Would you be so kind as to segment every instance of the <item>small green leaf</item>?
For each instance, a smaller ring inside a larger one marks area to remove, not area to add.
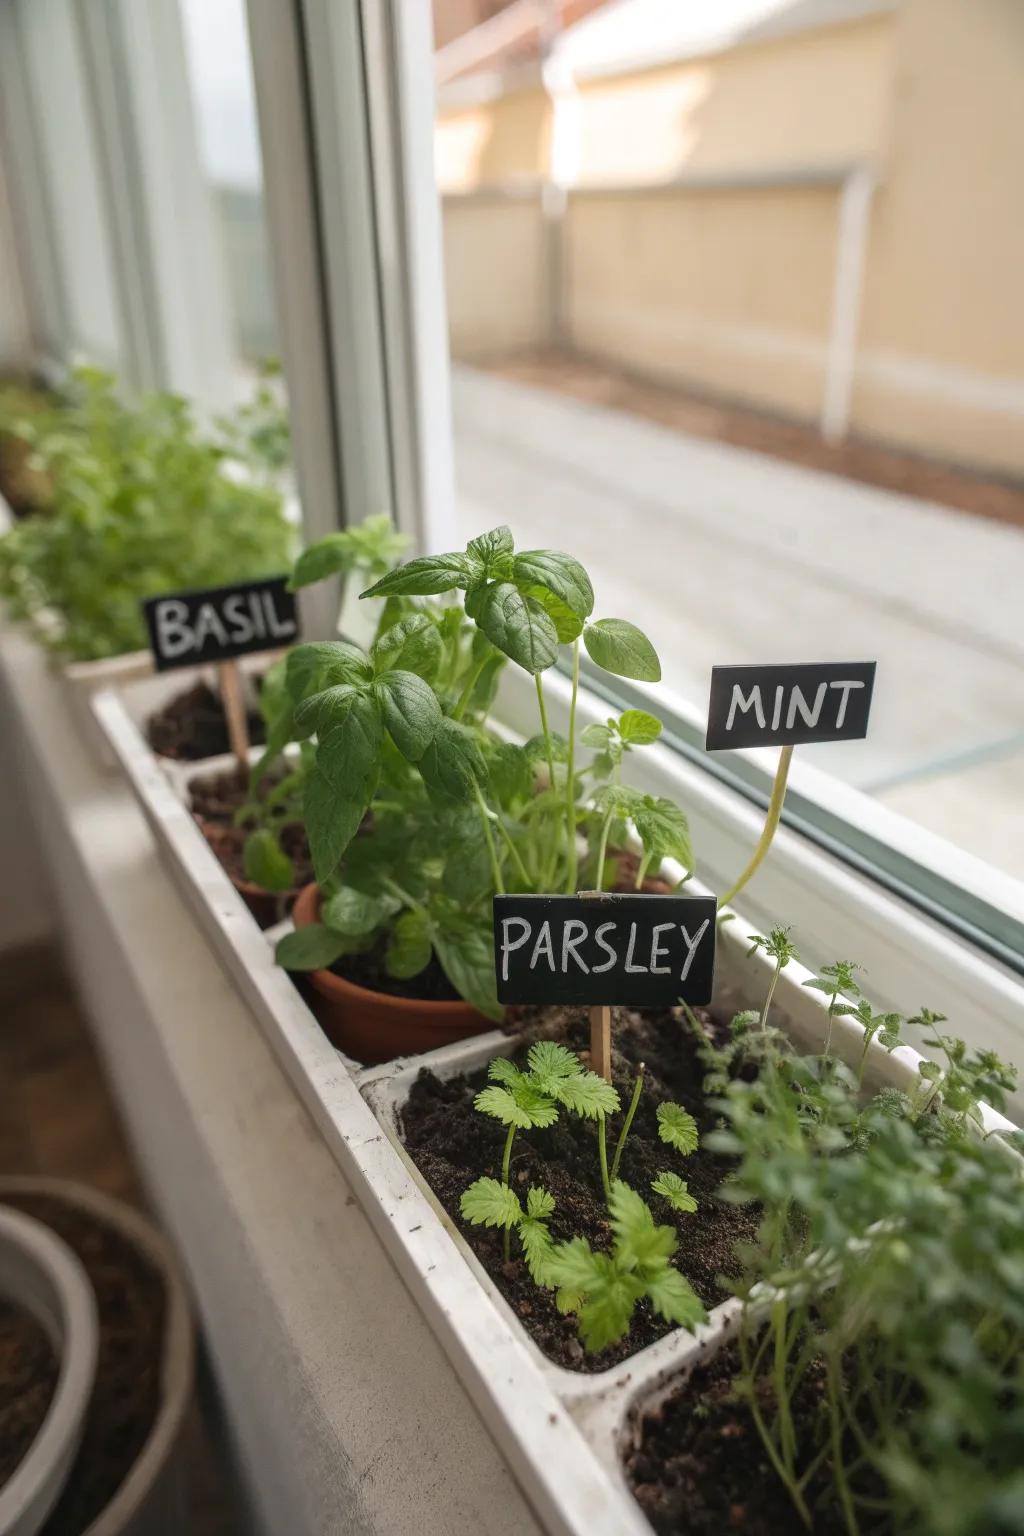
[[[297,704],[337,684],[361,685],[372,677],[372,667],[363,652],[356,646],[344,641],[310,642],[298,646],[289,652],[286,661],[286,685],[293,702]]]
[[[495,1084],[482,1089],[475,1097],[474,1106],[478,1111],[498,1120],[505,1125],[512,1125],[524,1129],[533,1128],[534,1120],[531,1111],[518,1102],[513,1093],[506,1088]]]
[[[291,860],[281,847],[275,835],[266,828],[253,832],[246,840],[243,851],[243,864],[246,878],[267,891],[278,892],[288,890],[294,882],[294,867]]]
[[[519,586],[524,597],[538,603],[553,623],[559,644],[571,643],[579,637],[584,627],[584,621],[574,613],[572,609],[553,593],[544,587],[536,586]]]
[[[625,1268],[644,1271],[661,1267],[667,1262],[678,1244],[674,1228],[657,1225],[647,1204],[637,1192],[620,1180],[615,1180],[612,1185],[609,1207],[610,1224],[617,1240],[615,1250],[617,1258]]]
[[[444,648],[440,630],[431,616],[421,613],[414,613],[403,618],[386,630],[370,647],[374,668],[378,673],[396,670],[412,672],[428,682],[434,682],[443,656]]]
[[[675,859],[688,870],[693,868],[693,855],[687,818],[675,804],[665,797],[643,796],[643,803],[632,811],[632,817],[646,854],[650,855],[652,863],[658,864],[665,858]]]
[[[674,1267],[668,1266],[664,1271],[647,1278],[645,1289],[652,1305],[657,1312],[668,1321],[692,1330],[707,1321],[706,1309],[686,1279]]]
[[[518,1233],[528,1270],[535,1284],[545,1286],[549,1283],[549,1270],[553,1241],[544,1220],[527,1215],[518,1222]]]
[[[319,924],[313,924],[296,929],[282,937],[275,948],[275,962],[288,971],[306,971],[326,968],[333,964],[346,950],[346,939]]]
[[[528,1063],[530,1070],[545,1089],[550,1091],[552,1084],[583,1073],[582,1064],[577,1055],[568,1048],[553,1041],[543,1040],[532,1043],[528,1053]]]
[[[494,645],[523,669],[533,674],[540,673],[555,663],[558,652],[558,637],[555,625],[542,606],[534,599],[526,597],[509,582],[500,582],[487,588],[476,619],[480,627]]]
[[[538,1187],[531,1187],[528,1192],[527,1203],[527,1213],[531,1218],[546,1219],[554,1213],[556,1203],[554,1197],[545,1189]]]
[[[534,777],[530,758],[523,747],[511,743],[503,742],[496,745],[488,756],[489,780],[492,793],[498,804],[506,808],[529,799],[533,789]]]
[[[514,1191],[492,1177],[482,1177],[463,1192],[460,1201],[460,1210],[464,1219],[472,1224],[495,1228],[514,1228],[518,1223],[522,1214],[520,1203]]]
[[[596,1119],[616,1112],[620,1106],[618,1091],[601,1076],[591,1071],[563,1079],[552,1085],[552,1093],[569,1110],[586,1118]]]
[[[658,1105],[656,1112],[660,1139],[684,1155],[689,1155],[697,1149],[699,1142],[699,1130],[694,1117],[676,1103],[666,1102]]]
[[[596,1254],[595,1260],[599,1273],[578,1313],[580,1335],[586,1349],[590,1352],[595,1353],[619,1341],[628,1333],[636,1303],[644,1293],[645,1287],[642,1280],[633,1274],[623,1273],[605,1254]]]
[[[468,554],[456,552],[418,558],[399,566],[361,594],[361,598],[380,597],[391,595],[435,595],[468,585],[471,581],[479,579],[482,573],[481,563]]]
[[[493,1081],[511,1084],[519,1081],[524,1076],[508,1057],[497,1057],[490,1062],[488,1068],[488,1077]]]
[[[329,535],[306,548],[298,557],[287,588],[293,592],[336,574],[350,572],[358,563],[358,553],[351,536],[346,530]]]
[[[580,740],[583,745],[596,750],[607,751],[614,735],[607,725],[591,724],[584,728],[580,736]]]
[[[440,705],[429,683],[415,673],[408,671],[386,671],[379,676],[375,685],[375,691],[381,705],[384,725],[401,753],[409,761],[417,763],[433,740],[442,718]]]
[[[590,657],[605,670],[619,676],[650,682],[661,681],[661,669],[657,654],[647,637],[638,628],[627,621],[616,619],[603,619],[587,626],[582,637]]]
[[[681,1212],[691,1212],[697,1210],[697,1201],[688,1191],[686,1181],[671,1172],[662,1172],[652,1183],[652,1190],[667,1200],[674,1210]]]
[[[349,886],[343,886],[322,904],[321,913],[322,922],[334,931],[348,937],[362,936],[371,933],[397,911],[399,906],[398,900],[388,894],[370,895]]]
[[[576,1297],[583,1298],[600,1277],[595,1255],[586,1239],[578,1237],[566,1242],[556,1244],[550,1259],[550,1284]],[[579,1310],[575,1307],[564,1308],[559,1301],[559,1310]]]
[[[390,931],[385,959],[385,966],[388,974],[397,979],[408,979],[421,973],[430,962],[433,952],[429,922],[424,912],[416,910],[406,910],[397,918]]]
[[[657,741],[663,730],[662,722],[647,711],[632,709],[624,712],[620,715],[618,722],[619,733],[624,741],[633,746],[648,745]]]

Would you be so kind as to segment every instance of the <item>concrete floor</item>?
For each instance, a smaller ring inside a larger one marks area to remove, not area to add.
[[[1024,622],[1024,534],[1018,529],[726,445],[692,438],[639,417],[461,366],[454,371],[454,404],[459,527],[465,538],[505,521],[521,547],[561,547],[583,559],[595,581],[596,615],[626,617],[646,628],[661,655],[665,685],[704,708],[713,663],[878,659],[878,671],[869,740],[803,749],[807,759],[1016,877],[1024,877]]]

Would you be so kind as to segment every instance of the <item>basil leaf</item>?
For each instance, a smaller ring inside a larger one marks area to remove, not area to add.
[[[388,974],[398,979],[407,979],[417,975],[424,970],[432,958],[433,950],[430,934],[430,925],[425,913],[407,909],[397,919],[391,930],[385,958],[385,967]]]
[[[289,971],[307,971],[325,968],[334,963],[346,949],[346,939],[319,924],[313,924],[296,929],[282,937],[275,948],[275,960],[278,965]]]
[[[357,684],[369,681],[373,674],[372,667],[363,652],[356,646],[344,641],[311,642],[300,645],[289,652],[286,661],[286,687],[291,698],[296,705],[329,687],[340,684]]]
[[[354,548],[351,534],[345,531],[328,535],[310,546],[299,555],[288,584],[288,590],[293,592],[338,573],[351,571],[358,562],[358,551]]]
[[[349,937],[359,937],[370,933],[388,920],[400,907],[398,900],[388,894],[370,895],[345,884],[321,906],[321,917],[324,925],[336,933]]]
[[[487,589],[477,620],[481,628],[494,645],[527,671],[536,674],[553,665],[558,654],[558,634],[553,622],[543,608],[535,599],[526,597],[510,583],[496,583]]]
[[[514,581],[521,590],[535,586],[547,589],[580,619],[586,619],[593,611],[594,595],[589,576],[581,564],[571,556],[552,550],[533,550],[517,554],[514,561]]]
[[[497,1002],[493,939],[490,928],[460,926],[449,928],[442,924],[435,936],[435,947],[444,972],[461,997],[485,1016],[498,1021],[503,1018],[503,1007]]]
[[[372,691],[343,685],[330,688],[303,703],[296,712],[297,725],[303,729],[310,720],[314,720],[318,741],[316,760],[317,766],[341,796],[357,795],[359,786],[379,764],[384,734],[380,702]]]
[[[512,580],[514,546],[513,537],[509,528],[502,525],[470,541],[467,545],[467,554],[481,562],[483,578],[490,580]]]
[[[294,881],[294,868],[291,860],[281,847],[273,833],[267,829],[260,829],[251,834],[246,840],[243,851],[243,867],[247,879],[267,891],[278,892],[290,889]]]
[[[469,554],[456,552],[417,558],[391,571],[375,584],[359,595],[363,598],[390,595],[432,595],[468,586],[471,582],[480,579],[482,572],[481,562]]]
[[[460,802],[473,797],[474,784],[486,781],[486,764],[480,746],[471,730],[447,717],[443,717],[431,742],[419,762],[420,772],[432,796],[443,802]]]
[[[303,798],[303,818],[317,882],[322,886],[336,869],[348,845],[359,828],[376,788],[376,776],[372,775],[353,786],[352,794],[345,796],[339,795],[321,772],[315,768],[306,776]]]
[[[371,647],[371,655],[375,669],[378,673],[390,670],[402,670],[415,673],[429,682],[436,676],[443,656],[443,642],[437,624],[427,614],[415,613],[403,618],[384,632]]]
[[[584,627],[582,619],[565,603],[556,595],[546,588],[534,585],[520,588],[524,595],[539,603],[554,624],[559,643],[570,643],[579,637]]]
[[[418,761],[432,741],[442,718],[440,705],[430,685],[415,673],[406,671],[387,671],[378,678],[374,690],[380,702],[385,726],[402,755],[409,761]]]
[[[622,740],[631,745],[648,745],[656,741],[662,733],[662,722],[648,712],[640,710],[627,710],[620,715],[618,722],[618,730]]]
[[[638,628],[627,621],[618,619],[602,619],[586,627],[583,636],[585,646],[592,659],[605,670],[617,675],[642,681],[657,682],[661,677],[660,662],[652,644]]]

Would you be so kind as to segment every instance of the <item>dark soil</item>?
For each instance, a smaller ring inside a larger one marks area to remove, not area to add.
[[[0,1489],[7,1483],[29,1450],[44,1421],[55,1391],[59,1372],[59,1363],[45,1331],[31,1314],[19,1307],[0,1302]]]
[[[805,1529],[785,1487],[771,1465],[748,1405],[734,1396],[733,1383],[739,1365],[738,1350],[732,1345],[701,1365],[678,1392],[639,1422],[639,1448],[626,1454],[623,1465],[632,1491],[659,1536],[717,1536],[726,1532],[739,1532],[746,1536],[794,1536]],[[810,1446],[820,1444],[825,1390],[823,1372],[812,1364],[793,1398],[792,1406],[799,1443]],[[846,1527],[834,1494],[828,1460],[804,1490],[812,1511],[814,1536],[844,1536]],[[765,1382],[760,1407],[769,1416],[774,1408],[770,1387]],[[876,1534],[888,1527],[872,1527]]]
[[[386,942],[382,941],[364,953],[344,955],[330,967],[331,971],[355,985],[374,991],[398,997],[427,1001],[459,1001],[459,994],[448,979],[435,954],[425,969],[412,978],[403,979],[388,976],[385,967]]]
[[[194,761],[227,753],[231,748],[225,716],[220,698],[207,684],[199,682],[176,696],[150,716],[146,724],[147,740],[153,751],[159,755],[179,760]],[[253,745],[265,742],[265,725],[258,711],[247,711],[249,740]]]
[[[616,1008],[612,1013],[613,1079],[625,1111],[640,1061],[646,1063],[646,1082],[621,1165],[621,1177],[648,1198],[657,1221],[676,1226],[681,1242],[674,1261],[709,1308],[726,1298],[718,1276],[731,1272],[734,1243],[753,1237],[757,1220],[754,1210],[724,1204],[713,1198],[730,1165],[701,1148],[685,1159],[658,1139],[656,1108],[664,1100],[679,1102],[706,1130],[713,1124],[700,1090],[705,1071],[679,1010],[646,1013]],[[628,1339],[596,1355],[586,1355],[578,1341],[575,1320],[558,1314],[553,1293],[535,1286],[514,1247],[512,1262],[503,1263],[501,1232],[468,1226],[459,1215],[459,1199],[467,1186],[484,1173],[499,1177],[505,1128],[473,1109],[473,1098],[487,1080],[485,1071],[442,1081],[429,1071],[421,1071],[402,1114],[402,1137],[420,1170],[538,1346],[556,1363],[581,1371],[605,1370],[671,1330],[644,1302],[639,1303]],[[544,1186],[557,1200],[551,1230],[557,1241],[585,1235],[595,1248],[609,1248],[611,1241],[601,1183],[595,1124],[563,1114],[555,1127],[519,1133],[513,1147],[511,1183],[522,1193],[533,1184]],[[563,1042],[589,1061],[589,1024],[585,1008],[551,1007],[513,1010],[509,1025],[526,1031],[527,1042],[546,1037]],[[696,1213],[676,1214],[650,1190],[651,1181],[665,1169],[681,1173],[699,1204]],[[622,1122],[619,1115],[609,1123],[609,1159]],[[717,1039],[720,1031],[710,1015],[702,1014],[706,1026]]]
[[[8,1202],[49,1225],[72,1249],[85,1267],[96,1296],[100,1326],[97,1374],[80,1449],[57,1506],[44,1527],[42,1536],[79,1536],[102,1511],[121,1486],[145,1444],[159,1411],[166,1297],[161,1276],[121,1234],[54,1197],[27,1195],[8,1196]]]
[[[248,884],[244,866],[244,847],[250,828],[235,826],[234,817],[239,808],[250,800],[248,775],[236,766],[223,771],[199,776],[190,783],[190,807],[217,858],[237,886]],[[281,846],[293,862],[295,877],[291,891],[278,895],[266,893],[267,901],[257,898],[259,910],[253,907],[254,914],[265,927],[278,920],[290,907],[298,890],[313,880],[313,867],[303,825],[297,822],[284,825],[279,832]],[[282,778],[285,770],[268,773],[262,783],[268,792]]]

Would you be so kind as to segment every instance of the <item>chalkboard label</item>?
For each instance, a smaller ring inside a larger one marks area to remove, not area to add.
[[[865,738],[877,663],[830,663],[813,664],[716,666],[712,670],[706,746],[708,750],[779,745],[799,745]]]
[[[599,894],[578,896],[530,895],[495,896],[493,903],[497,996],[502,1003],[526,1002],[665,1007],[683,1000],[696,1005],[710,1002],[713,980],[716,920],[716,898],[702,896]]]
[[[142,604],[157,671],[209,662],[220,662],[254,652],[277,649],[297,640],[299,629],[295,597],[286,590],[287,577],[281,576],[216,588],[164,594],[147,599]]]

